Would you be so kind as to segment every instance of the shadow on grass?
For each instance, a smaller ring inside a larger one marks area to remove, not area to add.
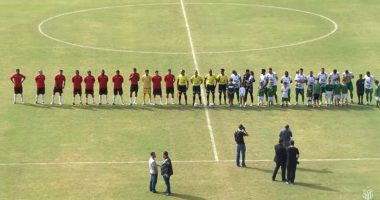
[[[179,104],[171,105],[139,105],[135,106],[123,105],[75,105],[65,104],[61,105],[55,104],[54,105],[46,104],[45,105],[37,104],[26,103],[24,104],[17,104],[31,107],[35,108],[48,109],[80,109],[92,111],[105,110],[143,110],[147,111],[164,110],[176,110],[193,111],[202,110],[205,108],[202,106],[193,107],[192,105],[177,105]],[[244,108],[237,105],[231,107],[227,105],[222,105],[218,106],[208,107],[209,111],[225,111],[227,110],[231,111],[250,112],[259,112],[282,111],[284,112],[293,110],[306,111],[319,111],[323,112],[325,111],[344,112],[366,110],[380,110],[374,106],[358,105],[350,104],[349,106],[345,106],[333,107],[326,108],[325,106],[316,108],[306,106],[302,105],[298,106],[282,107],[280,105],[269,107],[248,106]]]
[[[200,197],[187,194],[172,193],[170,197],[178,199],[191,200],[207,200],[204,198]],[[165,195],[165,193],[161,192],[156,193],[158,194]]]
[[[333,173],[333,172],[327,169],[315,170],[317,169],[310,169],[298,167],[297,170],[305,172],[321,173]]]
[[[296,182],[295,185],[298,186],[304,187],[316,190],[326,191],[331,192],[339,192],[339,190],[334,189],[324,186],[323,186],[320,184],[307,183],[303,182]]]
[[[273,170],[259,168],[255,167],[251,167],[247,166],[247,167],[243,169],[247,169],[254,170],[266,173],[273,174]]]

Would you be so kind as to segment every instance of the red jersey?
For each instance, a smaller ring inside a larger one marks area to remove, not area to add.
[[[156,75],[152,77],[153,87],[153,89],[161,89],[161,85],[162,77],[158,75]]]
[[[166,87],[169,88],[173,88],[174,86],[175,76],[172,74],[167,74],[164,79],[165,83],[166,83]]]
[[[119,75],[114,75],[116,76],[113,76],[112,80],[114,84],[114,89],[120,89],[122,88],[122,84],[124,81],[124,80],[123,76]]]
[[[11,80],[12,79],[14,83],[14,87],[17,88],[22,88],[22,82],[26,77],[24,75],[20,74],[13,74],[15,75],[11,76]]]
[[[35,78],[36,84],[38,89],[45,88],[45,76],[43,75],[37,75]]]
[[[106,89],[107,87],[108,80],[108,76],[106,75],[102,75],[102,74],[98,76],[98,80],[100,89]]]
[[[95,81],[96,81],[94,76],[90,75],[86,77],[85,78],[84,80],[85,84],[85,88],[88,89],[93,89],[94,87],[94,85]]]
[[[129,77],[132,85],[138,85],[139,79],[140,81],[140,77],[139,73],[136,72],[136,73],[131,72]]]
[[[66,82],[66,79],[64,75],[61,75],[59,74],[55,76],[55,87],[57,88],[61,88],[59,89],[63,88],[63,83]]]
[[[83,81],[83,80],[82,76],[78,75],[74,75],[72,78],[73,88],[76,89],[81,89],[81,84]]]

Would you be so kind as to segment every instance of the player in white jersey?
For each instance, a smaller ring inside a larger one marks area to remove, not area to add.
[[[260,85],[261,85],[264,92],[265,97],[266,101],[268,101],[267,90],[267,84],[268,84],[265,74],[266,74],[266,70],[264,69],[261,70],[260,79]]]
[[[329,76],[329,80],[331,80],[331,84],[335,85],[336,84],[339,79],[340,81],[340,76],[336,69],[334,69],[333,72],[331,72]]]
[[[327,92],[326,91],[326,88],[328,77],[326,73],[325,72],[325,68],[321,68],[321,72],[318,75],[319,82],[321,85],[321,89],[320,102],[322,105],[322,101],[323,93]]]
[[[291,86],[292,80],[291,76],[290,76],[288,71],[285,71],[285,75],[281,77],[281,82],[284,86],[286,84],[288,88],[292,87]],[[288,94],[288,100],[290,106],[291,93],[291,90],[289,89]]]
[[[373,75],[368,71],[365,76],[364,78],[365,80],[365,90],[367,105],[370,105],[372,101],[373,89],[374,80],[375,80]]]
[[[230,76],[235,87],[235,91],[237,98],[238,103],[239,101],[239,89],[241,82],[241,76],[235,71],[237,70],[233,70],[231,76]]]
[[[303,104],[304,104],[304,98],[305,100],[304,91],[305,93],[304,88],[304,86],[306,82],[306,78],[303,73],[303,69],[302,68],[298,71],[297,72],[295,77],[296,87],[296,106],[298,103],[298,96],[301,95]]]
[[[342,74],[342,78],[346,85],[350,93],[351,103],[353,103],[353,86],[352,79],[354,79],[354,76],[352,72],[348,70],[344,70],[346,71]]]
[[[315,82],[316,78],[313,73],[313,71],[310,71],[310,72],[309,76],[306,77],[307,81],[307,86],[313,86]]]
[[[272,89],[274,93],[275,101],[276,99],[276,105],[278,102],[277,89],[277,85],[278,77],[275,71],[274,73],[271,67],[270,69],[269,67],[268,72],[265,76],[265,77],[267,80],[267,84],[272,86]]]

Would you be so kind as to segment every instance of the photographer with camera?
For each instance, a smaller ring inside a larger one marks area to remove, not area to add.
[[[245,135],[246,136],[248,136],[248,134],[246,131],[245,127],[241,124],[240,124],[237,131],[236,131],[234,135],[235,141],[237,145],[237,149],[236,162],[237,167],[246,167],[245,160],[245,156],[246,148],[244,140]],[[242,157],[242,161],[240,166],[240,164],[240,153]]]

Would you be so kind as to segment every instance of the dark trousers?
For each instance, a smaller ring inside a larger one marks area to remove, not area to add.
[[[237,144],[237,148],[236,163],[237,166],[240,166],[240,153],[242,157],[242,166],[245,166],[245,156],[246,148],[245,144]]]
[[[286,163],[277,163],[276,161],[276,165],[273,173],[272,179],[275,180],[276,178],[277,173],[280,167],[281,167],[281,171],[282,181],[285,181],[286,180],[285,176],[286,170]]]
[[[287,181],[291,183],[294,183],[296,175],[296,165],[294,166],[289,166],[288,164],[287,169]]]
[[[166,192],[167,194],[171,194],[170,181],[170,176],[163,176],[164,181],[166,186]]]
[[[157,182],[157,176],[159,175],[155,174],[151,174],[150,184],[149,189],[150,187],[150,191],[155,191],[155,189]]]

